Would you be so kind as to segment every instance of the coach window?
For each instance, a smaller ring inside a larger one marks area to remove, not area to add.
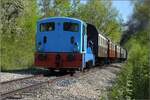
[[[79,24],[75,23],[68,22],[64,22],[63,27],[64,32],[65,31],[78,32],[79,30]]]
[[[50,22],[46,23],[41,23],[40,26],[40,32],[53,31],[55,28],[55,23],[53,22]]]

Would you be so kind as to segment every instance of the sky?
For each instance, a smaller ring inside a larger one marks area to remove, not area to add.
[[[120,12],[119,13],[122,17],[124,22],[127,22],[130,15],[131,16],[133,12],[133,6],[130,1],[131,0],[113,0],[113,6],[117,8],[116,9]]]

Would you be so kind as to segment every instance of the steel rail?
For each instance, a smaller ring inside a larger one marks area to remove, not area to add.
[[[7,81],[1,82],[0,83],[1,85],[6,84],[13,82],[21,81],[24,80],[34,78],[44,76],[42,75],[34,75],[32,76],[21,78],[16,79]]]
[[[24,91],[37,87],[41,86],[45,84],[49,84],[54,82],[58,80],[60,80],[69,76],[70,76],[70,74],[66,74],[66,75],[52,79],[47,81],[38,83],[36,84],[30,85],[25,87],[10,91],[5,93],[1,93],[1,99],[4,99],[9,97],[17,93],[19,93],[23,91]],[[77,77],[86,75],[89,70],[85,70],[83,74],[83,72],[80,73],[80,72],[73,75],[73,77],[77,78]],[[42,76],[40,75],[35,75],[37,76],[25,77],[27,78],[16,79],[17,81],[26,79],[35,78],[33,77]],[[16,80],[9,80],[11,81],[3,82],[3,84],[6,83],[10,82],[14,82]]]
[[[54,79],[43,82],[31,85],[21,88],[11,91],[5,93],[1,93],[1,99],[4,99],[9,97],[16,93],[17,93],[31,89],[37,87],[41,86],[47,83],[47,84],[52,83],[53,83],[53,82],[66,77],[71,75],[66,74],[68,75],[66,75],[59,77],[58,77]]]
[[[35,87],[40,86],[45,83],[48,83],[48,81],[44,82],[43,82],[32,85],[28,86],[18,89],[4,93],[1,94],[1,99],[5,99],[5,98],[9,97],[14,94],[20,92],[30,89],[31,89]]]

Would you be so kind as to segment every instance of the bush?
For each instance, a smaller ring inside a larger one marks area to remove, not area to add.
[[[148,60],[149,54],[148,46],[147,45],[139,44],[142,42],[135,40],[137,39],[132,39],[127,43],[126,47],[129,48],[128,59],[127,63],[123,65],[125,66],[124,67],[120,73],[119,77],[118,78],[117,83],[115,84],[109,97],[112,99],[116,100],[117,99],[148,99],[149,89],[149,64]]]
[[[18,0],[2,0],[1,5],[1,20],[2,24],[0,23],[1,28],[0,38],[0,55],[1,61],[0,66],[2,71],[5,70],[12,70],[26,68],[30,67],[33,63],[34,52],[35,44],[35,35],[37,15],[36,4],[36,0],[26,0],[22,1]]]

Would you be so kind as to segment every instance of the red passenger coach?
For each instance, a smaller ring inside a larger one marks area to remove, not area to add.
[[[61,69],[65,68],[70,69],[70,68],[75,69],[79,69],[82,64],[82,55],[78,53],[35,53],[35,65],[40,67],[41,66],[45,68],[52,69]]]
[[[114,43],[109,40],[108,41],[108,58],[110,62],[114,62],[116,58],[115,45]]]

